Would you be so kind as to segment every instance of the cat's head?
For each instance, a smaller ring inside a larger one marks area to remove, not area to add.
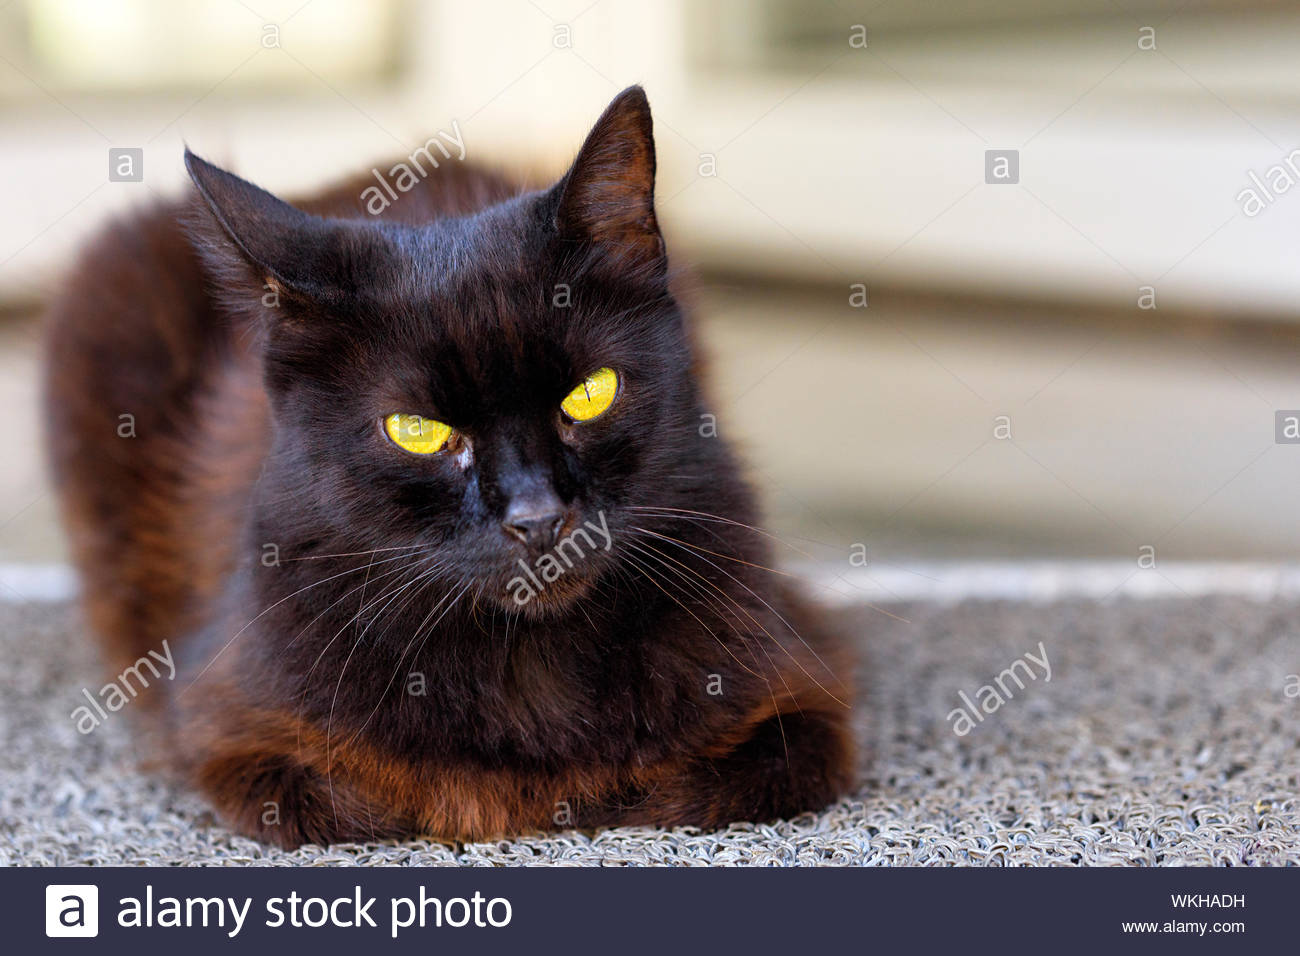
[[[357,550],[409,548],[448,582],[461,582],[503,607],[540,615],[562,610],[619,561],[621,537],[642,520],[630,507],[678,502],[725,478],[726,452],[700,435],[700,402],[691,347],[681,311],[670,292],[668,264],[653,205],[655,158],[649,106],[640,87],[622,92],[598,120],[568,172],[550,189],[524,193],[468,214],[411,225],[365,216],[335,219],[312,216],[188,153],[185,159],[212,221],[195,230],[222,298],[247,314],[260,345],[273,429],[261,521],[298,542],[344,543]],[[446,189],[433,169],[421,189]]]

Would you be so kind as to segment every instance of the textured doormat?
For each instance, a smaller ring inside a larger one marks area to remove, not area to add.
[[[0,864],[608,864],[1257,865],[1300,864],[1300,677],[1300,605],[1220,597],[1190,600],[910,603],[877,610],[856,607],[835,612],[860,640],[863,653],[859,722],[862,750],[857,793],[821,813],[769,825],[739,824],[718,832],[615,829],[453,847],[424,841],[279,851],[231,834],[215,821],[202,800],[141,771],[125,711],[85,736],[69,715],[102,681],[75,612],[65,604],[0,604],[5,666],[0,673]]]

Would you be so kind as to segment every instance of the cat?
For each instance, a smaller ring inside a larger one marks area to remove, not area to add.
[[[49,456],[89,621],[115,671],[169,640],[179,672],[132,704],[165,756],[236,831],[282,847],[423,837],[470,842],[538,831],[631,824],[712,828],[815,811],[842,797],[855,779],[848,646],[776,571],[754,497],[727,442],[700,427],[706,413],[701,364],[655,214],[653,121],[644,91],[632,86],[611,101],[560,181],[539,191],[472,163],[446,162],[374,217],[360,198],[373,177],[360,177],[293,206],[185,150],[192,193],[117,221],[88,246],[50,309],[45,385]]]

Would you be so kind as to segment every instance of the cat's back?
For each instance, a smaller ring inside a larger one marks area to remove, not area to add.
[[[57,291],[47,316],[44,391],[48,459],[91,625],[106,642],[110,667],[125,667],[175,634],[191,598],[198,568],[192,546],[175,533],[187,519],[183,504],[189,484],[197,401],[228,348],[229,329],[211,300],[207,278],[183,225],[184,203],[158,204],[115,219],[87,244]]]

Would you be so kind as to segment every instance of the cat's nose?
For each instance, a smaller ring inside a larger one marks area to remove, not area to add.
[[[541,552],[549,549],[555,545],[565,520],[565,512],[559,499],[553,494],[541,497],[516,498],[509,504],[502,524],[507,533],[521,541],[532,551]]]

